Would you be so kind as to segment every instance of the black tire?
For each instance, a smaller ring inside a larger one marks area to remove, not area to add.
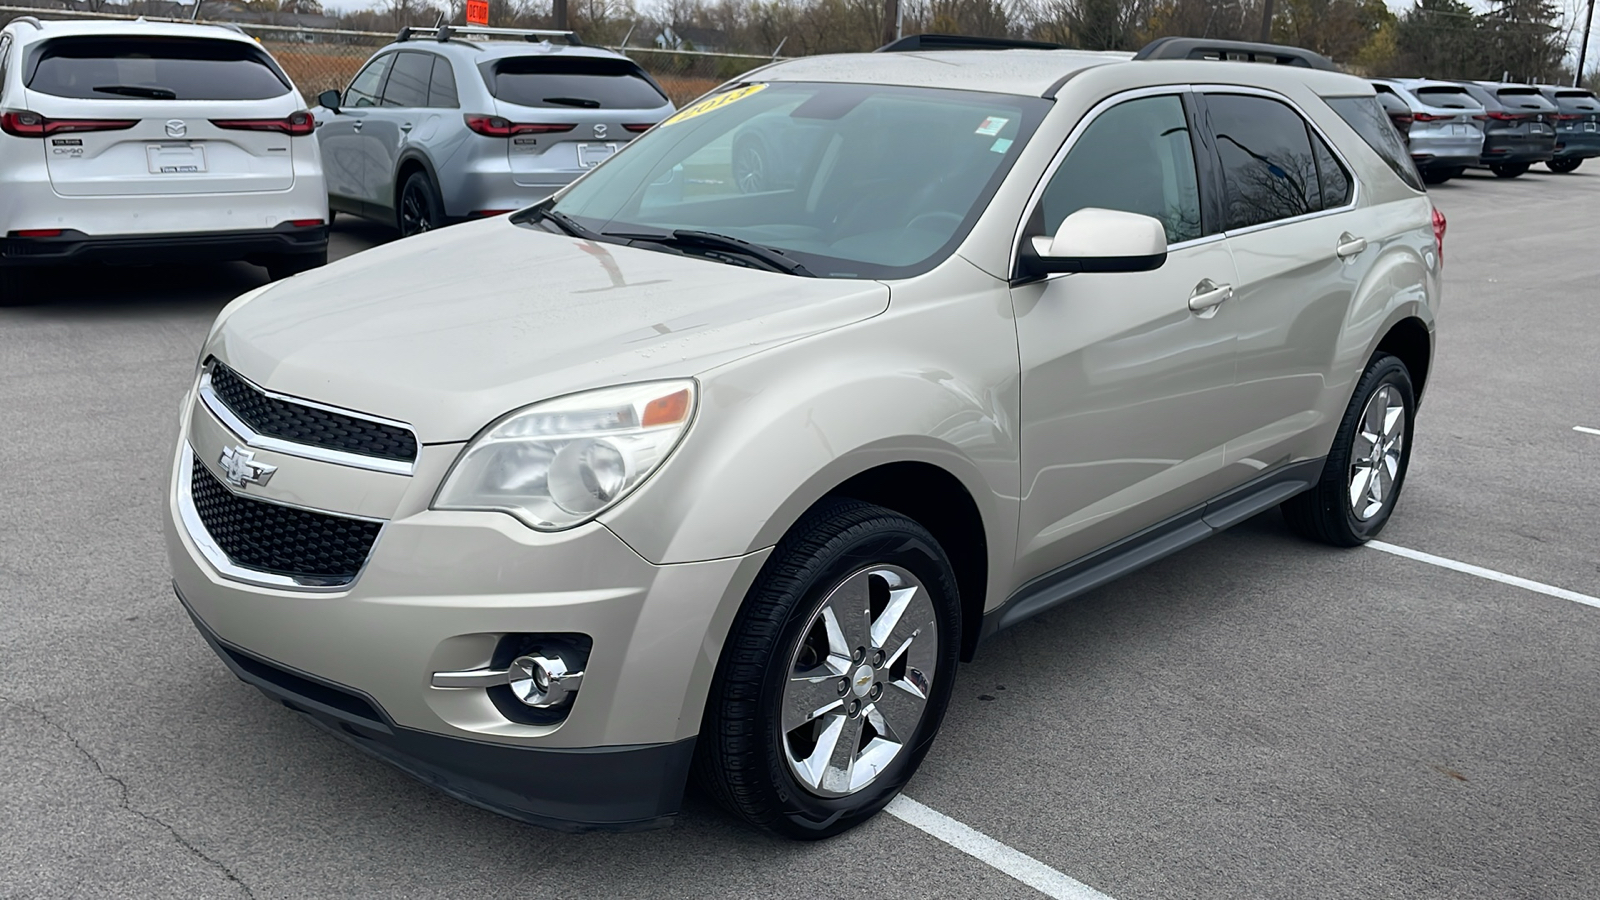
[[[695,770],[698,782],[728,810],[755,826],[792,839],[817,840],[836,835],[867,820],[889,803],[913,774],[936,735],[953,687],[960,646],[960,605],[953,570],[935,538],[917,522],[892,511],[856,500],[830,500],[805,515],[778,545],[756,579],[729,633],[708,701],[697,747]],[[827,798],[804,787],[791,770],[784,749],[782,698],[792,665],[835,585],[873,565],[890,565],[909,571],[926,587],[938,633],[937,655],[926,703],[912,735],[869,783],[843,797]]]
[[[1420,172],[1423,182],[1428,185],[1433,185],[1442,184],[1450,180],[1452,176],[1449,170],[1439,169],[1425,169]]]
[[[264,265],[268,273],[269,280],[276,281],[326,265],[328,261],[328,251],[324,250],[314,253],[286,254],[264,260]]]
[[[1351,547],[1365,543],[1380,532],[1393,512],[1402,490],[1413,443],[1416,402],[1410,374],[1403,362],[1395,356],[1380,352],[1374,355],[1361,379],[1342,419],[1319,481],[1313,488],[1285,501],[1280,508],[1290,529],[1303,537],[1336,546]],[[1351,488],[1357,436],[1368,402],[1386,386],[1393,387],[1402,403],[1404,429],[1398,455],[1398,468],[1380,510],[1362,519],[1352,510]]]
[[[412,173],[402,184],[397,195],[397,225],[402,237],[408,237],[441,227],[444,223],[443,206],[431,181],[426,173],[418,171]]]
[[[1552,172],[1560,174],[1565,174],[1573,172],[1580,167],[1583,161],[1580,157],[1570,159],[1552,159],[1546,163],[1547,168]]]
[[[739,139],[733,147],[731,166],[736,185],[741,193],[756,193],[771,189],[771,155],[761,140],[752,136],[746,136]]]
[[[34,299],[28,273],[16,267],[0,266],[0,307],[18,306],[27,304]]]
[[[1518,163],[1514,164],[1494,164],[1490,166],[1491,170],[1497,177],[1504,178],[1516,178],[1528,171],[1530,165],[1526,163]]]

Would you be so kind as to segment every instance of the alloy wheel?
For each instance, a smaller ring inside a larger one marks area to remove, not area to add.
[[[939,657],[938,621],[928,589],[909,570],[893,565],[874,565],[850,574],[831,590],[807,626],[789,664],[783,692],[780,749],[794,778],[807,790],[821,797],[846,797],[867,787],[904,751],[919,727],[931,695]]]
[[[748,141],[737,148],[734,163],[734,171],[737,185],[742,193],[755,193],[766,189],[765,160],[759,145]]]
[[[1400,469],[1406,429],[1404,400],[1399,390],[1389,384],[1383,384],[1370,398],[1362,414],[1351,452],[1350,466],[1349,497],[1352,512],[1359,521],[1369,521],[1381,512],[1393,493]]]
[[[421,182],[414,180],[407,184],[402,197],[401,208],[401,226],[402,236],[410,236],[431,230],[433,226],[430,200],[423,192],[427,189]]]

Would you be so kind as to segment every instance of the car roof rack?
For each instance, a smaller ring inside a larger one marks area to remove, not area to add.
[[[9,21],[29,25],[33,27],[37,30],[43,30],[43,24],[37,17],[30,15],[22,15],[13,18]]]
[[[1177,37],[1162,37],[1149,43],[1134,55],[1135,60],[1207,59],[1225,61],[1240,61],[1278,64],[1332,71],[1337,71],[1337,67],[1326,57],[1312,51],[1296,47],[1253,42]]]
[[[1000,38],[930,33],[905,36],[879,48],[875,52],[910,52],[940,50],[987,50],[1010,49],[1037,49],[1054,50],[1069,49],[1062,45],[1054,43]]]
[[[396,42],[405,42],[414,38],[429,37],[441,43],[449,42],[452,38],[474,36],[520,38],[530,42],[538,42],[552,38],[560,38],[572,46],[586,46],[575,32],[563,30],[531,29],[517,29],[467,25],[444,25],[435,26],[413,26],[402,28],[397,35]]]

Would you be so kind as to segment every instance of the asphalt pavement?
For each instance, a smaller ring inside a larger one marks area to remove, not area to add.
[[[1592,898],[1600,895],[1600,610],[1369,549],[1335,550],[1293,539],[1274,511],[999,636],[962,672],[943,732],[907,795],[1118,900],[1141,898]],[[0,310],[0,898],[137,897],[1040,897],[1032,888],[888,815],[822,845],[788,844],[747,830],[695,794],[673,828],[631,835],[564,835],[524,826],[451,800],[329,738],[233,678],[205,646],[171,594],[158,519],[180,402],[211,319],[228,299],[263,282],[262,269],[231,265],[61,271],[41,281],[40,303]],[[1411,472],[1384,541],[1591,595],[1600,594],[1600,438],[1573,427],[1600,428],[1600,165],[1564,177],[1536,171],[1512,181],[1472,173],[1432,191],[1450,221],[1438,351],[1418,421]],[[388,239],[384,229],[341,219],[333,241],[336,258]]]

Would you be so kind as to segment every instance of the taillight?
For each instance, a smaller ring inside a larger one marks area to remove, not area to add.
[[[1582,115],[1576,114],[1557,114],[1553,117],[1558,120],[1568,121],[1569,120],[1578,120],[1584,118]]]
[[[54,228],[49,229],[32,229],[14,230],[9,233],[9,237],[36,238],[45,238],[58,237],[62,235],[64,229]]]
[[[634,133],[642,133],[652,127],[652,123],[638,123],[634,124],[624,124],[623,127],[626,131]]]
[[[534,123],[514,123],[503,117],[479,114],[467,114],[463,117],[469,129],[481,135],[493,137],[509,137],[521,134],[535,134],[568,132],[576,128],[576,124]]]
[[[302,110],[291,114],[287,117],[271,119],[233,119],[211,120],[211,124],[219,129],[276,132],[294,136],[305,136],[313,134],[315,127],[314,116],[308,111]]]
[[[1521,121],[1528,117],[1519,114],[1509,113],[1501,111],[1492,111],[1480,116],[1475,116],[1475,118],[1499,121]]]
[[[134,127],[140,120],[72,119],[52,119],[30,111],[6,111],[0,114],[0,130],[13,136],[39,138],[54,134],[125,130]]]
[[[1447,121],[1456,118],[1452,115],[1441,115],[1422,113],[1415,113],[1413,116],[1415,122]]]
[[[1443,254],[1443,242],[1447,226],[1446,218],[1438,208],[1434,207],[1432,210],[1432,224],[1437,250],[1442,262]]]

